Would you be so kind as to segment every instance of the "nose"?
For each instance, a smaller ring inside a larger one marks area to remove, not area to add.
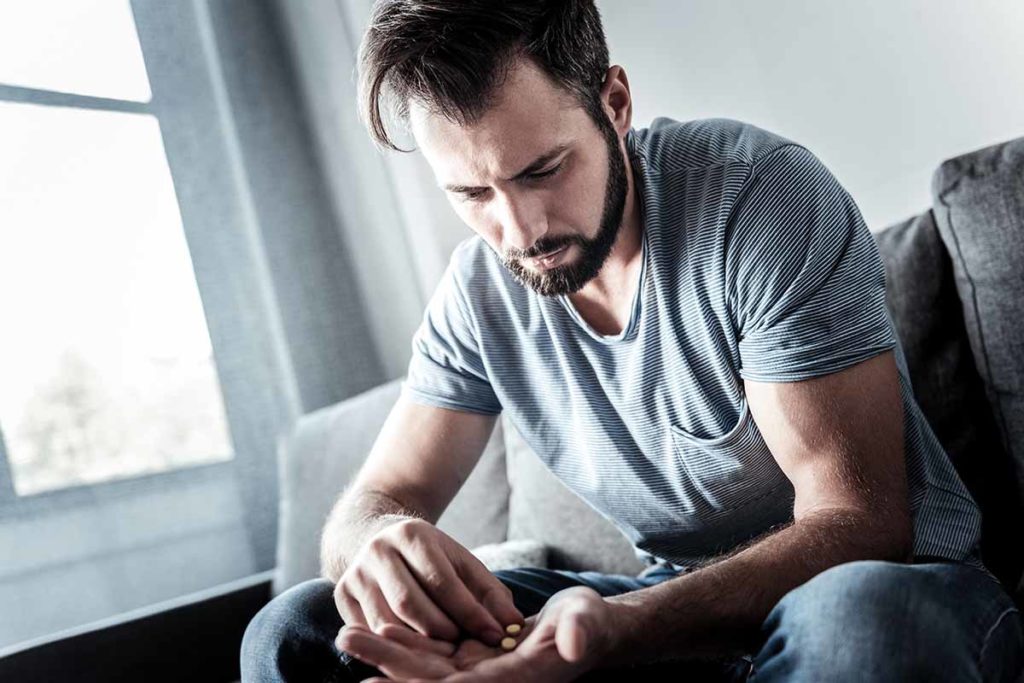
[[[523,194],[498,193],[498,214],[497,218],[502,230],[502,239],[505,248],[512,248],[525,251],[535,244],[547,231],[547,223],[546,216],[542,203]]]

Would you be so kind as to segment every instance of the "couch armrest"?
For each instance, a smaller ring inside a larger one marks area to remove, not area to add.
[[[91,681],[204,682],[228,683],[239,679],[239,653],[242,636],[250,620],[269,599],[272,573],[268,571],[180,598],[130,612],[120,616],[0,650],[0,681],[17,681],[21,683],[72,681],[86,683]]]

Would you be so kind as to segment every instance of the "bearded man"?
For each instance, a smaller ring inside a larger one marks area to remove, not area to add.
[[[673,676],[678,680],[837,681],[1000,680],[1021,660],[1021,624],[1011,600],[978,557],[980,514],[917,405],[885,302],[884,267],[857,206],[819,159],[803,145],[750,124],[722,118],[682,122],[658,117],[648,129],[633,129],[630,86],[622,66],[611,65],[598,11],[591,0],[392,0],[377,4],[361,50],[361,102],[371,133],[382,146],[396,148],[386,124],[387,103],[408,127],[456,212],[475,234],[458,246],[417,332],[404,389],[366,462],[326,523],[322,546],[324,577],[282,593],[251,622],[242,648],[245,681],[328,680],[559,681]],[[532,568],[492,572],[434,524],[474,467],[501,412],[563,483],[617,524],[651,568],[636,577]],[[521,628],[510,652],[500,645],[509,624]]]

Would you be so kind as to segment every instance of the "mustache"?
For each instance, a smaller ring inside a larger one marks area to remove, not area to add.
[[[560,236],[562,237],[541,238],[528,249],[522,250],[511,248],[506,251],[505,256],[505,261],[528,259],[544,255],[581,241],[577,236]]]

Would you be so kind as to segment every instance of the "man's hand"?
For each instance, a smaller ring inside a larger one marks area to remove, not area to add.
[[[417,681],[441,681],[448,683],[534,681],[541,683],[561,683],[571,681],[599,665],[610,638],[610,608],[600,595],[589,588],[580,586],[563,590],[552,596],[538,615],[529,618],[514,650],[507,652],[469,639],[456,647],[398,627],[386,627],[381,635],[360,627],[344,627],[336,642],[338,648],[378,668],[392,680],[413,683]],[[375,678],[369,680],[378,683],[389,679]]]
[[[454,643],[468,635],[491,645],[498,645],[504,634],[504,625],[523,622],[523,617],[513,603],[511,591],[465,548],[428,522],[420,519],[410,519],[387,526],[371,538],[354,558],[335,586],[334,595],[336,607],[346,625],[366,627],[372,633],[381,634],[387,626],[409,627],[426,638]]]

